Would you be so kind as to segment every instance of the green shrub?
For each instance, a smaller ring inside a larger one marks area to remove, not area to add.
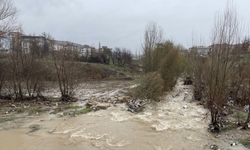
[[[164,91],[163,92],[164,86],[164,81],[161,77],[160,74],[156,73],[150,73],[146,75],[141,79],[140,84],[139,86],[133,89],[132,94],[132,95],[134,98],[145,99],[151,100],[158,101],[160,100],[160,96],[162,96]]]
[[[185,66],[185,61],[184,56],[181,52],[184,48],[178,45],[175,45],[173,42],[169,41],[164,41],[166,42],[156,44],[156,45],[151,51],[152,54],[151,59],[147,60],[148,63],[150,60],[151,67],[147,67],[144,65],[149,65],[147,64],[143,64],[144,68],[149,68],[144,72],[158,72],[161,76],[164,81],[164,90],[167,91],[171,90],[173,86],[174,87],[179,76],[184,70]]]

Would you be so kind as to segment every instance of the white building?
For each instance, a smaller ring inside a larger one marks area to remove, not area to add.
[[[0,33],[0,53],[8,53],[10,52],[12,48],[13,42],[16,39],[20,39],[21,43],[21,47],[24,52],[27,53],[31,52],[32,44],[32,42],[36,42],[39,47],[40,45],[41,49],[45,48],[46,41],[48,45],[48,43],[53,45],[51,48],[56,51],[59,51],[65,48],[69,50],[73,50],[78,52],[80,56],[88,56],[97,51],[96,50],[95,48],[88,45],[83,45],[67,41],[49,40],[48,40],[43,36],[33,36],[25,35],[17,32],[13,32],[11,33]]]
[[[5,33],[1,32],[0,35],[0,52],[3,53],[9,53],[11,48],[12,40],[14,36],[15,33],[14,32],[12,33]]]
[[[207,56],[210,50],[210,47],[202,46],[195,46],[189,49],[195,51],[202,56]]]
[[[36,42],[37,45],[41,47],[44,47],[46,41],[45,37],[41,36],[30,36],[22,35],[21,38],[21,42],[22,50],[26,53],[32,52],[31,51],[32,42]]]

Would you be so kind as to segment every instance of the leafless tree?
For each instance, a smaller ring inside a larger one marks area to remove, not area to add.
[[[0,30],[1,34],[5,32],[12,31],[14,28],[13,23],[15,19],[14,20],[16,13],[16,9],[11,1],[12,0],[0,0]],[[6,66],[7,64],[3,62],[1,62],[0,67],[0,95],[5,83],[6,83],[6,75],[7,77],[6,70]]]
[[[18,99],[20,100],[24,99],[24,89],[22,84],[23,82],[23,73],[24,67],[23,63],[24,63],[23,53],[21,47],[21,42],[20,35],[19,33],[15,35],[12,40],[12,50],[10,54],[9,55],[9,62],[10,66],[9,71],[10,69],[10,81],[9,81],[12,86],[9,87],[11,88],[10,91],[14,90],[13,91],[15,100],[16,99]]]
[[[212,125],[218,129],[220,125],[220,117],[222,110],[223,112],[223,107],[226,103],[229,90],[230,75],[231,75],[233,67],[235,64],[233,52],[234,50],[234,44],[238,42],[239,36],[239,23],[237,19],[237,13],[232,7],[228,6],[223,15],[224,16],[220,16],[216,22],[214,29],[213,34],[212,44],[207,63],[206,71],[205,76],[205,82],[206,87],[205,89],[206,95],[208,100],[207,101],[208,107],[211,113],[211,121]]]
[[[43,83],[45,69],[44,68],[41,61],[39,61],[38,57],[30,52],[27,52],[23,50],[21,44],[22,42],[20,33],[17,33],[13,39],[13,44],[11,54],[10,52],[8,62],[9,66],[9,70],[8,73],[10,77],[8,82],[9,82],[11,86],[9,91],[14,94],[14,98],[17,100],[23,100],[36,98],[41,96],[41,92]],[[37,50],[35,46],[31,46],[31,51],[35,51]]]
[[[2,91],[4,87],[6,80],[6,76],[7,76],[6,72],[6,68],[7,66],[5,65],[7,64],[1,61],[0,64],[0,70],[1,68],[0,75],[0,98],[2,95]]]
[[[250,63],[248,60],[244,66],[244,70],[242,72],[242,80],[240,88],[241,99],[242,101],[240,102],[244,105],[243,106],[247,105],[249,106],[248,111],[248,116],[245,122],[245,125],[246,127],[249,122],[250,124]]]
[[[111,59],[113,64],[116,65],[121,66],[130,65],[132,62],[132,57],[133,57],[130,51],[124,48],[123,49],[119,48],[115,48],[113,52],[112,51],[112,55]]]
[[[56,74],[60,91],[61,93],[61,99],[64,101],[72,101],[73,99],[73,95],[74,89],[78,82],[78,75],[79,69],[77,63],[73,60],[77,59],[77,56],[75,51],[71,49],[71,45],[67,45],[59,51],[53,51],[53,60],[56,71]]]
[[[195,100],[202,100],[203,96],[204,88],[204,75],[206,64],[207,57],[203,57],[198,53],[197,52],[196,48],[193,49],[192,48],[187,57],[189,64],[190,68],[189,72],[189,76],[193,78],[194,92],[194,96]]]
[[[13,31],[17,26],[16,25],[15,16],[17,11],[11,0],[0,0],[0,31],[5,32]]]
[[[146,28],[144,35],[143,52],[143,64],[144,70],[145,72],[149,72],[152,71],[153,67],[153,56],[153,52],[155,48],[157,45],[158,44],[162,42],[163,34],[163,32],[161,28],[155,23],[150,23]]]

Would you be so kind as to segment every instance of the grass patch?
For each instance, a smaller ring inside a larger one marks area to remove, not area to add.
[[[250,148],[250,137],[246,139],[242,139],[238,141],[243,145],[248,148]]]
[[[49,111],[49,108],[43,108],[38,106],[36,107],[30,107],[27,111],[29,116],[30,115],[39,114],[44,112]]]
[[[235,123],[229,122],[228,122],[223,126],[225,127],[221,128],[221,132],[224,132],[235,129],[237,127]]]
[[[63,112],[63,115],[66,116],[70,116],[74,117],[79,115],[86,114],[92,111],[92,109],[90,108],[84,108],[82,109],[77,109],[70,111]]]
[[[59,106],[53,110],[54,111],[50,113],[53,114],[57,114],[57,113],[69,110],[76,110],[82,108],[81,106],[67,105],[61,105],[63,106]]]
[[[82,109],[78,110],[77,109],[74,113],[77,115],[85,114],[91,112],[92,110],[92,109],[87,107],[87,108]]]
[[[82,108],[82,106],[68,105],[61,107],[65,110],[73,109],[77,109]]]
[[[8,117],[6,117],[0,118],[0,124],[6,122],[15,120],[16,118],[12,116]]]
[[[235,121],[240,122],[245,122],[247,117],[247,113],[239,111],[238,111],[236,112],[235,112],[232,116]]]
[[[63,116],[73,116],[73,117],[78,115],[85,114],[92,111],[92,109],[90,108],[86,108],[84,107],[83,109],[83,106],[67,105],[61,105],[63,106],[59,106],[53,110],[54,111],[50,113],[52,114],[56,114],[61,113],[63,112]]]

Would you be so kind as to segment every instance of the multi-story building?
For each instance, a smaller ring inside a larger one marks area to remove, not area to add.
[[[40,53],[47,48],[48,50],[52,50],[59,51],[63,49],[78,51],[79,55],[84,57],[97,56],[101,53],[106,53],[111,52],[111,49],[106,46],[100,47],[97,49],[91,46],[87,45],[83,45],[67,41],[50,40],[45,38],[44,36],[37,36],[25,35],[18,32],[12,32],[10,33],[0,33],[0,52],[3,53],[8,53],[12,50],[14,49],[13,46],[16,41],[19,41],[21,46],[22,51],[26,53],[30,53],[32,50],[32,45],[35,43],[39,48]]]
[[[196,51],[199,55],[203,56],[207,56],[209,52],[210,48],[211,47],[199,46],[193,46],[195,47],[191,47],[190,50],[192,51]]]
[[[38,46],[42,48],[42,50],[45,46],[46,42],[46,38],[42,36],[32,36],[22,35],[21,38],[21,44],[22,50],[26,53],[30,53],[31,51],[32,44],[34,41],[37,45]]]

